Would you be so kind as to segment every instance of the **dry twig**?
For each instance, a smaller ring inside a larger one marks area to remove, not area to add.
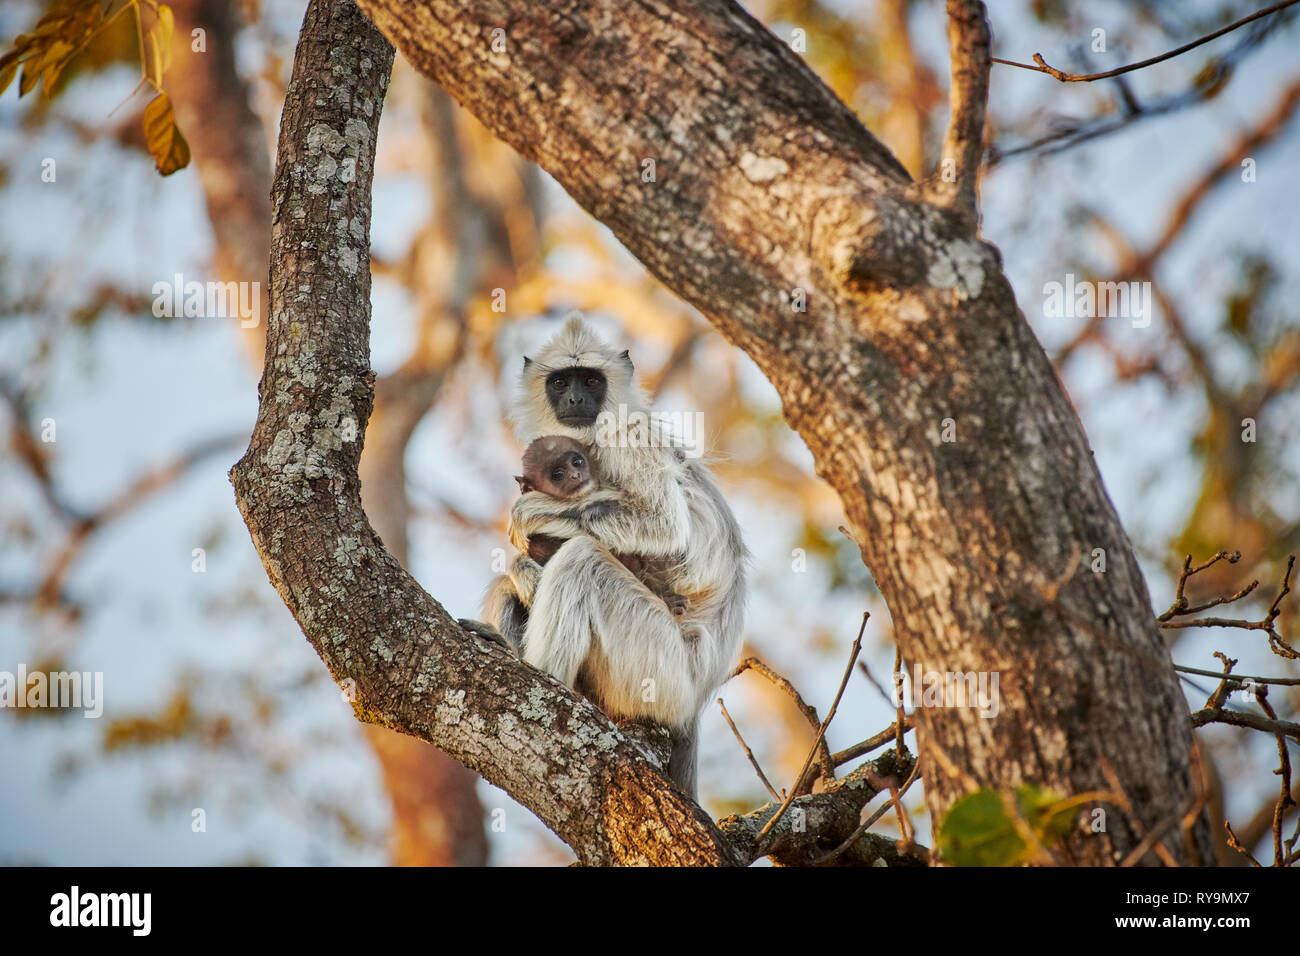
[[[721,708],[721,713],[742,747],[746,755],[761,781],[775,802],[782,800],[782,796],[778,794],[759,764],[730,716],[722,699],[718,698],[717,702]]]
[[[813,746],[810,750],[803,767],[793,787],[782,804],[760,832],[756,841],[756,848],[755,858],[762,855],[764,850],[764,840],[784,814],[795,797],[799,795],[799,785],[806,777],[825,735],[826,730],[833,719],[853,668],[860,652],[863,634],[870,616],[869,612],[864,612],[861,627],[854,641],[849,661],[846,667],[839,687],[829,712],[820,725]]]
[[[1064,83],[1077,82],[1089,82],[1118,76],[1141,69],[1178,56],[1258,19],[1271,15],[1295,4],[1300,0],[1284,0],[1278,3],[1242,18],[1220,29],[1158,56],[1111,70],[1092,74],[1072,74],[1048,65],[1040,53],[1033,54],[1034,63],[1030,64],[994,57],[992,62],[1047,74]]]

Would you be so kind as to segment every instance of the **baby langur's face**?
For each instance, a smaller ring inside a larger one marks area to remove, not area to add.
[[[548,437],[536,440],[526,452],[523,462],[524,475],[519,478],[521,491],[536,490],[557,498],[574,498],[586,492],[593,482],[590,464],[581,445],[568,438]]]
[[[591,482],[590,466],[585,456],[579,451],[569,450],[558,454],[549,464],[545,477],[549,479],[548,486],[542,489],[556,497],[566,498],[575,497],[586,491]]]

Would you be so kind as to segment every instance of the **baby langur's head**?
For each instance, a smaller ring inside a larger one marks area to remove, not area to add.
[[[592,482],[591,468],[583,446],[573,439],[561,436],[544,436],[533,441],[526,450],[522,459],[523,475],[515,476],[522,492],[539,491],[553,497],[565,499],[576,497],[587,491]]]

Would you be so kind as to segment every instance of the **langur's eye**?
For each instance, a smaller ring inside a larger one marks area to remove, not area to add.
[[[557,375],[552,377],[548,382],[548,386],[555,390],[563,389],[565,385],[565,377],[561,375]]]
[[[591,389],[597,388],[600,384],[600,379],[594,376],[592,376],[587,378],[586,383],[587,387]]]

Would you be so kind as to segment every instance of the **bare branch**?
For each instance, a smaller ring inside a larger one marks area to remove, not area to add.
[[[1208,59],[1204,67],[1185,88],[1139,102],[1128,88],[1124,78],[1116,78],[1124,108],[1117,115],[1112,111],[1084,120],[1059,116],[1054,120],[1052,132],[1020,145],[1005,147],[997,143],[990,144],[986,167],[993,168],[1010,159],[1036,154],[1051,154],[1058,153],[1121,131],[1136,123],[1170,114],[1201,103],[1230,80],[1245,57],[1262,43],[1270,33],[1269,24],[1258,22],[1243,33],[1238,41],[1223,53]]]
[[[951,115],[944,142],[942,164],[930,183],[937,201],[962,215],[973,232],[978,222],[976,186],[984,153],[985,120],[990,70],[990,34],[983,3],[973,0],[948,0],[947,6],[951,72]],[[956,168],[945,169],[950,164]]]
[[[1249,713],[1227,710],[1220,707],[1203,709],[1192,714],[1190,718],[1194,727],[1199,727],[1213,723],[1217,723],[1259,730],[1272,734],[1281,734],[1300,740],[1300,723],[1272,719]]]
[[[1237,851],[1247,858],[1253,867],[1263,867],[1247,849],[1242,846],[1231,826],[1226,820],[1224,823],[1229,847]]]
[[[1128,868],[1137,864],[1146,853],[1154,849],[1157,853],[1161,852],[1161,860],[1167,866],[1178,866],[1168,854],[1168,850],[1158,842],[1166,832],[1185,817],[1186,812],[1174,812],[1159,822],[1125,858],[1120,864],[1121,868]]]
[[[791,697],[796,706],[808,721],[815,735],[822,723],[815,708],[808,704],[789,680],[778,674],[759,658],[751,656],[742,661],[730,675],[732,679],[747,670],[752,670],[766,678],[776,687]],[[837,762],[833,759],[828,747],[823,738],[817,746],[818,760],[822,777],[827,780],[834,779]]]
[[[897,693],[895,730],[895,748],[899,754],[906,752],[904,740],[907,722],[901,693]],[[893,678],[897,690],[902,668],[901,649],[896,643],[895,653],[894,672]]]
[[[1278,867],[1285,865],[1286,854],[1284,850],[1282,831],[1282,823],[1287,810],[1295,804],[1291,791],[1291,776],[1292,770],[1285,735],[1278,733],[1276,737],[1279,756],[1279,767],[1276,772],[1280,778],[1280,792],[1274,807],[1272,826],[1274,841],[1274,865]],[[1255,691],[1256,701],[1268,718],[1276,722],[1278,718],[1276,711],[1267,699],[1268,686],[1256,686]]]
[[[1275,654],[1290,659],[1300,659],[1300,652],[1285,640],[1276,628],[1276,621],[1281,611],[1281,602],[1290,591],[1290,580],[1295,564],[1295,555],[1290,555],[1281,586],[1264,619],[1259,621],[1249,621],[1241,619],[1195,618],[1187,621],[1161,620],[1160,627],[1170,629],[1201,627],[1221,627],[1248,630],[1260,630],[1266,633],[1270,648]],[[1204,605],[1201,609],[1234,600],[1254,590],[1253,585],[1231,597]],[[1173,608],[1164,613],[1185,614],[1193,613],[1194,609],[1176,610],[1180,601],[1185,601],[1180,594]]]
[[[1221,560],[1225,560],[1232,564],[1237,563],[1241,557],[1241,551],[1228,552],[1221,550],[1203,564],[1193,567],[1191,554],[1186,555],[1183,567],[1176,585],[1176,592],[1174,602],[1167,610],[1156,618],[1160,621],[1166,621],[1179,614],[1192,613],[1185,596],[1185,590],[1188,580],[1196,574],[1204,571],[1213,566]]]
[[[1299,0],[1284,0],[1269,7],[1242,18],[1220,29],[1158,56],[1112,70],[1091,74],[1077,74],[1067,73],[1049,65],[1038,52],[1033,55],[1034,65],[995,57],[992,62],[1047,74],[1064,83],[1075,82],[1087,82],[1114,77],[1141,69],[1175,57],[1220,37],[1242,26],[1296,4]]]
[[[897,779],[913,771],[915,758],[907,756],[901,760],[892,750],[835,781],[823,792],[797,797],[791,811],[798,811],[798,818],[786,813],[778,817],[779,806],[768,804],[748,814],[730,816],[718,822],[720,829],[741,851],[757,857],[761,842],[760,833],[767,831],[765,855],[784,865],[810,865],[824,857],[828,849],[838,846],[859,828],[863,808],[883,790],[870,780]],[[888,866],[923,866],[929,863],[929,851],[914,844],[904,851],[896,842],[880,835],[863,832],[859,834],[839,859],[843,864],[870,865],[881,861]]]
[[[823,740],[826,731],[834,717],[839,703],[860,652],[863,634],[870,616],[869,612],[864,612],[861,626],[852,648],[850,657],[831,707],[826,717],[819,726],[818,732],[800,773],[783,804],[767,823],[758,835],[756,855],[761,855],[764,850],[764,839],[780,820],[796,796],[801,795],[801,789],[808,780],[808,772]]]
[[[1250,682],[1254,684],[1271,684],[1283,686],[1300,686],[1300,678],[1289,678],[1267,677],[1233,674],[1233,678],[1242,682]],[[1175,665],[1175,670],[1180,672],[1206,676],[1222,677],[1223,673],[1181,665]]]
[[[888,743],[899,739],[899,725],[895,723],[882,731],[865,740],[833,754],[831,758],[834,764],[838,766],[871,752]],[[904,721],[901,732],[905,733],[914,729],[913,717],[907,716]],[[901,748],[899,752],[904,752],[906,748]]]
[[[890,786],[891,800],[880,807],[869,816],[836,848],[814,862],[819,865],[827,863],[844,853],[876,822],[892,807],[898,811],[902,831],[905,835],[903,843],[911,843],[907,827],[902,824],[906,814],[901,805],[901,798],[918,778],[919,760],[913,764],[911,772],[905,782],[899,787]]]
[[[733,720],[730,716],[722,699],[718,697],[717,702],[723,716],[745,753],[753,768],[771,797],[776,801],[784,799],[777,792],[757,761]]]

